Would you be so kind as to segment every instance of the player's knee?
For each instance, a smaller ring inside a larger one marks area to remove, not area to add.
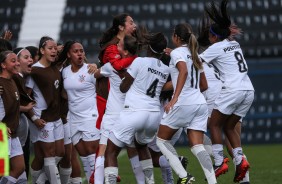
[[[160,150],[163,150],[164,146],[164,142],[165,144],[166,140],[162,139],[158,137],[157,136],[156,143]]]

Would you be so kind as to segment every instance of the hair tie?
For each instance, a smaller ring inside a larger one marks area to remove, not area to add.
[[[218,37],[221,38],[222,36],[216,33],[212,30],[212,27],[210,27],[209,32]]]
[[[150,50],[154,53],[159,54],[163,54],[165,52],[158,53],[160,52],[155,51],[151,46],[150,44],[149,46]]]
[[[26,48],[23,48],[17,52],[16,54],[17,58],[23,50],[26,50]]]

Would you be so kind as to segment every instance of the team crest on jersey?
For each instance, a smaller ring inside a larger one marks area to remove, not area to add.
[[[55,88],[58,89],[59,85],[59,80],[56,80],[54,83]]]
[[[85,78],[86,76],[82,74],[83,75],[79,75],[79,80],[81,83],[85,81]]]
[[[19,100],[19,96],[17,92],[15,92],[16,100],[18,101]]]
[[[49,131],[47,130],[41,130],[42,134],[41,133],[41,137],[45,139],[49,137]]]

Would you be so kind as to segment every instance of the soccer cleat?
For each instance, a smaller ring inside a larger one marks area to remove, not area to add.
[[[234,182],[238,182],[242,180],[245,177],[246,173],[250,167],[250,166],[247,160],[243,157],[242,156],[242,160],[240,164],[238,165],[236,165],[236,169],[234,178]]]
[[[216,177],[216,178],[223,174],[226,174],[224,173],[228,172],[228,167],[227,163],[223,162],[222,163],[220,166],[215,166],[214,164],[214,169]]]
[[[188,159],[187,158],[183,156],[180,156],[178,157],[184,169],[186,170],[188,165]],[[195,179],[188,171],[187,173],[187,177],[191,178],[190,179],[190,181],[195,181]],[[178,182],[180,178],[181,179],[180,177],[178,180]]]
[[[121,178],[118,174],[117,179],[116,181],[118,182],[121,182]]]
[[[224,160],[223,161],[224,163],[228,163],[229,162],[229,158],[225,155],[224,156]]]
[[[186,170],[188,165],[188,159],[187,158],[183,156],[180,156],[178,157],[184,169]]]
[[[191,175],[188,173],[187,172],[187,176],[183,178],[179,178],[177,182],[177,184],[192,184],[193,181],[195,181],[195,178]]]

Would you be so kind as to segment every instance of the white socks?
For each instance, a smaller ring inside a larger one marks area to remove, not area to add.
[[[172,170],[167,159],[166,159],[164,155],[162,155],[161,157],[160,155],[159,162],[160,168],[162,173],[162,177],[164,184],[174,184],[174,180]]]
[[[149,159],[145,160],[141,160],[140,163],[142,167],[145,177],[145,183],[148,184],[153,184],[155,183],[154,180],[153,166],[152,159]]]
[[[105,171],[105,184],[115,184],[116,182],[116,181],[118,174],[118,168],[116,167],[106,167],[104,171]]]
[[[175,149],[174,148],[169,141],[161,139],[162,138],[157,137],[156,143],[159,148],[164,156],[166,157],[170,164],[173,169],[177,175],[181,178],[183,178],[187,176],[187,172],[186,171],[183,167],[179,159]]]
[[[16,184],[17,180],[17,179],[11,176],[4,176],[6,177],[2,177],[0,180],[0,184]]]
[[[61,182],[63,184],[68,184],[68,180],[69,181],[72,170],[72,168],[63,168],[59,166],[59,171]]]
[[[199,162],[205,175],[207,180],[209,184],[215,184],[217,183],[214,170],[213,167],[211,159],[209,155],[202,144],[197,144],[199,145],[194,145],[191,149],[192,153],[195,155]]]
[[[134,172],[137,183],[138,184],[144,184],[145,182],[145,177],[141,164],[139,160],[139,156],[137,155],[131,158],[130,159],[131,164],[133,171]]]
[[[44,158],[44,170],[47,177],[50,183],[55,184],[61,184],[60,177],[57,166],[56,165],[55,157],[46,157],[48,158]]]
[[[95,154],[90,154],[92,155],[88,155],[87,157],[80,156],[84,169],[84,170],[85,173],[88,183],[91,175],[94,171],[95,167]]]
[[[237,147],[237,148],[232,149],[233,155],[235,159],[235,164],[238,165],[241,163],[243,155],[243,152],[241,147]]]
[[[223,145],[221,144],[213,144],[212,146],[214,161],[216,166],[218,166],[222,164],[223,162],[224,157],[223,154]]]
[[[103,156],[98,156],[96,160],[95,166],[94,181],[95,184],[103,184],[104,182],[104,165],[105,157]]]
[[[32,184],[35,184],[42,170],[37,170],[39,171],[33,170],[30,166],[30,171],[32,179]]]

